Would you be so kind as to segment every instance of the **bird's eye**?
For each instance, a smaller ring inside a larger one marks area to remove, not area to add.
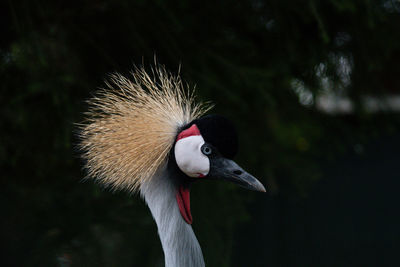
[[[201,147],[201,152],[205,155],[210,155],[212,152],[212,148],[205,144]]]

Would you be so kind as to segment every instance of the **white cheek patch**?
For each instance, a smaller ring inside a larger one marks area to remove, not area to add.
[[[205,143],[203,137],[200,135],[194,135],[180,139],[176,142],[174,150],[175,154],[175,159],[178,166],[180,170],[190,177],[202,177],[207,175],[209,171],[210,167],[210,162],[207,156],[204,155],[201,151],[201,146]]]

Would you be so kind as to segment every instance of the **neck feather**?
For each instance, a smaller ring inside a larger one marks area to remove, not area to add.
[[[165,267],[184,267],[186,266],[201,267],[205,266],[201,249],[196,237],[191,226],[184,221],[180,213],[178,205],[175,196],[177,189],[165,167],[163,167],[151,180],[141,185],[141,193],[150,209],[153,216],[156,222],[165,257]]]

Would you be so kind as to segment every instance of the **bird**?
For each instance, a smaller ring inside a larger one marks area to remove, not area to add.
[[[149,208],[156,223],[164,254],[165,267],[201,267],[205,265],[201,248],[191,226],[193,221],[190,206],[190,190],[193,183],[205,180],[223,180],[232,182],[251,190],[265,192],[265,188],[260,181],[240,167],[233,159],[238,152],[238,136],[233,122],[224,116],[216,114],[206,114],[213,106],[208,102],[197,101],[194,91],[181,79],[180,74],[173,74],[167,71],[164,65],[155,64],[148,73],[143,66],[139,67],[135,66],[128,77],[117,73],[111,74],[105,82],[105,87],[98,90],[88,101],[88,109],[80,126],[79,137],[79,145],[87,174],[87,178],[91,178],[112,190],[125,190],[131,193],[139,192]]]

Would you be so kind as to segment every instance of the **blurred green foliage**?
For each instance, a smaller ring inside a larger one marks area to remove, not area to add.
[[[138,196],[105,191],[91,181],[82,181],[84,174],[75,145],[77,141],[74,123],[80,122],[86,107],[85,101],[110,72],[128,73],[134,64],[150,65],[155,57],[174,73],[182,64],[182,77],[197,90],[200,100],[210,100],[217,105],[213,112],[226,115],[236,123],[240,134],[240,154],[237,161],[266,184],[270,192],[269,198],[288,196],[306,197],[315,182],[323,176],[320,164],[334,160],[343,153],[380,136],[398,133],[400,117],[389,113],[368,113],[360,103],[364,95],[380,96],[398,94],[400,86],[400,5],[398,1],[299,0],[295,1],[191,1],[177,0],[125,1],[10,1],[1,3],[0,76],[0,125],[1,207],[5,217],[1,221],[2,239],[5,246],[3,262],[13,266],[56,266],[68,261],[74,266],[163,266],[163,256],[155,225],[148,210]],[[209,266],[231,266],[237,225],[253,222],[245,206],[256,203],[254,194],[230,185],[209,182],[197,185],[192,192],[194,227]],[[332,90],[350,97],[356,103],[354,112],[346,115],[329,115],[317,109],[315,99],[326,91],[327,85]],[[312,100],[302,104],[301,97],[294,88],[295,83],[301,84],[312,96]],[[343,79],[340,61],[344,57],[352,71]],[[259,210],[268,209],[259,203]],[[251,244],[242,244],[243,249]]]

